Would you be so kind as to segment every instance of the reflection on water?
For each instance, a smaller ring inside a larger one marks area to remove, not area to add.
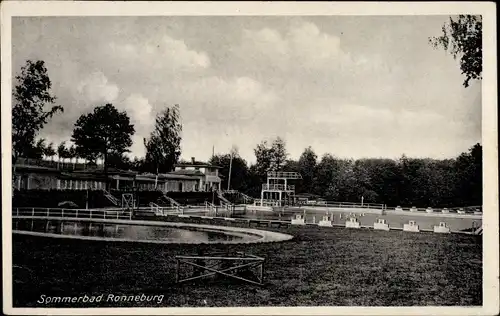
[[[232,241],[244,241],[258,238],[258,236],[250,235],[239,233],[206,230],[160,226],[146,226],[136,225],[110,224],[78,222],[66,222],[62,223],[57,221],[35,221],[31,227],[31,220],[21,223],[17,229],[31,231],[66,235],[103,237],[120,239],[141,240],[159,240],[169,242],[209,242]]]

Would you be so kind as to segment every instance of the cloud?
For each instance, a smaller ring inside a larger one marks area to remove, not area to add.
[[[226,78],[219,76],[209,76],[190,82],[186,81],[175,83],[170,97],[174,98],[179,101],[183,126],[182,152],[184,157],[198,156],[202,152],[204,157],[210,157],[213,145],[218,152],[229,150],[232,145],[237,144],[241,149],[240,153],[253,157],[253,148],[257,142],[256,140],[266,136],[266,131],[272,128],[271,117],[279,115],[281,100],[275,91],[271,90],[255,79],[246,76]]]
[[[132,94],[127,97],[121,104],[120,108],[126,111],[135,127],[136,131],[143,132],[151,132],[151,127],[154,126],[155,121],[153,106],[149,102],[149,100],[140,94]]]
[[[145,149],[143,139],[149,137],[149,135],[153,129],[155,124],[155,115],[153,107],[147,98],[139,94],[132,94],[119,104],[120,109],[126,111],[130,118],[131,123],[134,124],[135,132],[132,138],[133,143],[130,149],[130,156],[132,157],[136,156],[140,157],[145,155]]]
[[[105,75],[101,71],[97,71],[92,73],[81,81],[77,86],[77,91],[80,95],[74,96],[80,99],[84,99],[90,101],[91,103],[106,102],[111,103],[117,98],[119,93],[119,89],[117,85],[109,82]]]
[[[344,53],[340,47],[340,39],[335,36],[329,35],[320,31],[316,25],[312,23],[305,23],[298,27],[292,28],[289,37],[289,42],[292,47],[292,51],[297,57],[301,61],[312,68],[324,67],[333,62],[336,62]]]
[[[288,67],[295,67],[316,70],[341,66],[347,63],[351,66],[354,65],[361,65],[367,62],[366,56],[357,61],[353,60],[350,54],[342,50],[340,38],[321,31],[314,23],[308,22],[304,22],[298,25],[293,25],[285,32],[281,33],[276,30],[268,28],[244,30],[242,40],[240,46],[235,49],[235,52],[241,56],[254,60],[256,63],[264,60],[284,70]]]
[[[303,149],[309,145],[316,149],[320,155],[327,152],[343,157],[397,157],[404,153],[414,157],[449,157],[468,148],[476,141],[475,136],[466,133],[473,127],[474,121],[465,124],[461,121],[450,120],[448,116],[428,110],[414,111],[402,108],[396,111],[374,104],[370,106],[348,103],[341,100],[329,100],[320,99],[311,101],[306,107],[310,110],[306,118],[302,115],[300,110],[286,112],[287,130],[287,139],[293,139],[293,143],[288,147],[293,156],[299,156]],[[300,125],[300,129],[293,128]],[[307,134],[302,133],[306,130]]]
[[[115,56],[117,65],[122,65],[128,62],[130,66],[137,65],[141,67],[145,67],[149,71],[158,71],[165,70],[170,72],[183,71],[194,71],[210,67],[210,59],[206,52],[200,52],[189,49],[184,41],[175,39],[169,36],[165,35],[159,41],[151,40],[146,42],[136,44],[111,42],[106,48],[108,56]]]
[[[174,90],[189,104],[193,105],[194,112],[192,113],[198,117],[203,117],[208,120],[210,119],[218,121],[229,119],[235,121],[252,120],[261,110],[270,111],[280,99],[274,92],[267,89],[259,82],[249,77],[224,78],[216,76],[212,76],[199,79],[193,82],[178,82],[174,83]]]

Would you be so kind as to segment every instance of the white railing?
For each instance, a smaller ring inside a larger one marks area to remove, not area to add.
[[[151,202],[150,204],[150,208],[153,213],[157,216],[165,216],[169,214],[177,214],[182,213],[182,209],[178,206],[168,207],[162,207],[156,204]]]
[[[173,206],[178,207],[180,207],[180,203],[176,201],[172,198],[168,196],[165,194],[164,194],[159,198],[162,199],[168,202]]]
[[[378,209],[383,210],[387,212],[396,211],[415,212],[428,213],[429,208],[403,207],[388,207],[384,204],[372,203],[361,203],[347,202],[325,201],[309,201],[307,202],[298,204],[305,206],[325,207],[334,208],[350,208],[373,209]],[[469,215],[482,215],[482,206],[468,206],[464,207],[440,208],[432,208],[433,213],[453,213]]]
[[[267,184],[267,183],[262,185],[262,190],[266,190],[283,191],[293,191],[295,190],[295,186],[293,185],[289,185],[285,186],[284,184]]]
[[[476,212],[476,213],[480,212],[482,213],[483,206],[464,206],[462,207],[453,207],[448,209],[458,213],[459,211],[461,212],[468,213],[472,213]]]
[[[224,206],[228,204],[230,205],[232,204],[228,199],[224,197],[222,191],[217,191],[218,198],[221,200],[221,205]]]
[[[253,203],[254,200],[255,199],[242,192],[240,192],[237,190],[225,190],[224,189],[223,194],[236,194],[240,196],[246,204]]]
[[[158,216],[159,215],[163,215],[163,209],[159,206],[156,204],[151,202],[150,204],[151,210],[154,214]]]
[[[116,206],[118,206],[120,202],[120,201],[109,192],[108,191],[103,189],[104,190],[102,190],[105,197]]]
[[[280,202],[275,200],[261,199],[263,200],[254,200],[254,206],[280,206]]]
[[[472,206],[456,207],[442,208],[418,207],[420,208],[414,207],[402,207],[398,206],[394,208],[394,207],[387,208],[387,210],[392,211],[425,212],[430,213],[430,210],[432,210],[432,213],[448,213],[467,214],[482,215],[482,206]]]
[[[55,208],[37,208],[19,207],[17,208],[13,208],[12,213],[12,217],[47,217],[70,218],[88,218],[111,219],[132,219],[132,213],[130,210],[114,209],[77,209]]]
[[[254,198],[251,197],[246,194],[240,192],[240,193],[242,196],[245,203],[250,203],[254,201]]]
[[[384,204],[370,203],[363,203],[347,202],[325,201],[308,201],[304,203],[299,203],[300,205],[309,206],[327,207],[336,208],[356,208],[377,209],[382,209],[382,210],[386,209],[386,205]]]
[[[216,209],[216,207],[213,203],[206,201],[205,202],[205,208],[208,210],[212,210]]]
[[[267,173],[267,177],[270,178],[289,179],[302,179],[302,177],[300,173],[296,172],[280,172],[272,171]]]

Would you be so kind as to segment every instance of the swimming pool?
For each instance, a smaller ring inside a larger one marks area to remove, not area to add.
[[[161,243],[188,243],[192,244],[209,243],[250,243],[282,241],[292,239],[292,236],[280,233],[248,228],[193,224],[152,221],[145,221],[90,219],[69,219],[38,217],[15,217],[13,221],[13,233],[50,237],[95,240]]]

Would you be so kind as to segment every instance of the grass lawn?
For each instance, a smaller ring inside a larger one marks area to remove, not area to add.
[[[267,229],[294,235],[294,239],[288,242],[244,245],[171,245],[100,242],[45,238],[13,235],[13,264],[27,268],[14,270],[13,307],[116,307],[120,306],[165,307],[290,306],[406,306],[429,305],[482,305],[482,237],[455,234],[411,233],[399,231],[377,231],[365,229],[326,228],[309,226]],[[265,257],[265,285],[261,287],[224,279],[209,279],[191,283],[175,285],[175,254],[195,254],[199,248],[207,252],[229,249]],[[154,302],[133,303],[129,302],[114,303],[74,304],[41,305],[36,302],[42,294],[49,296],[66,296],[99,295],[104,293],[117,295],[164,294],[161,305]]]

